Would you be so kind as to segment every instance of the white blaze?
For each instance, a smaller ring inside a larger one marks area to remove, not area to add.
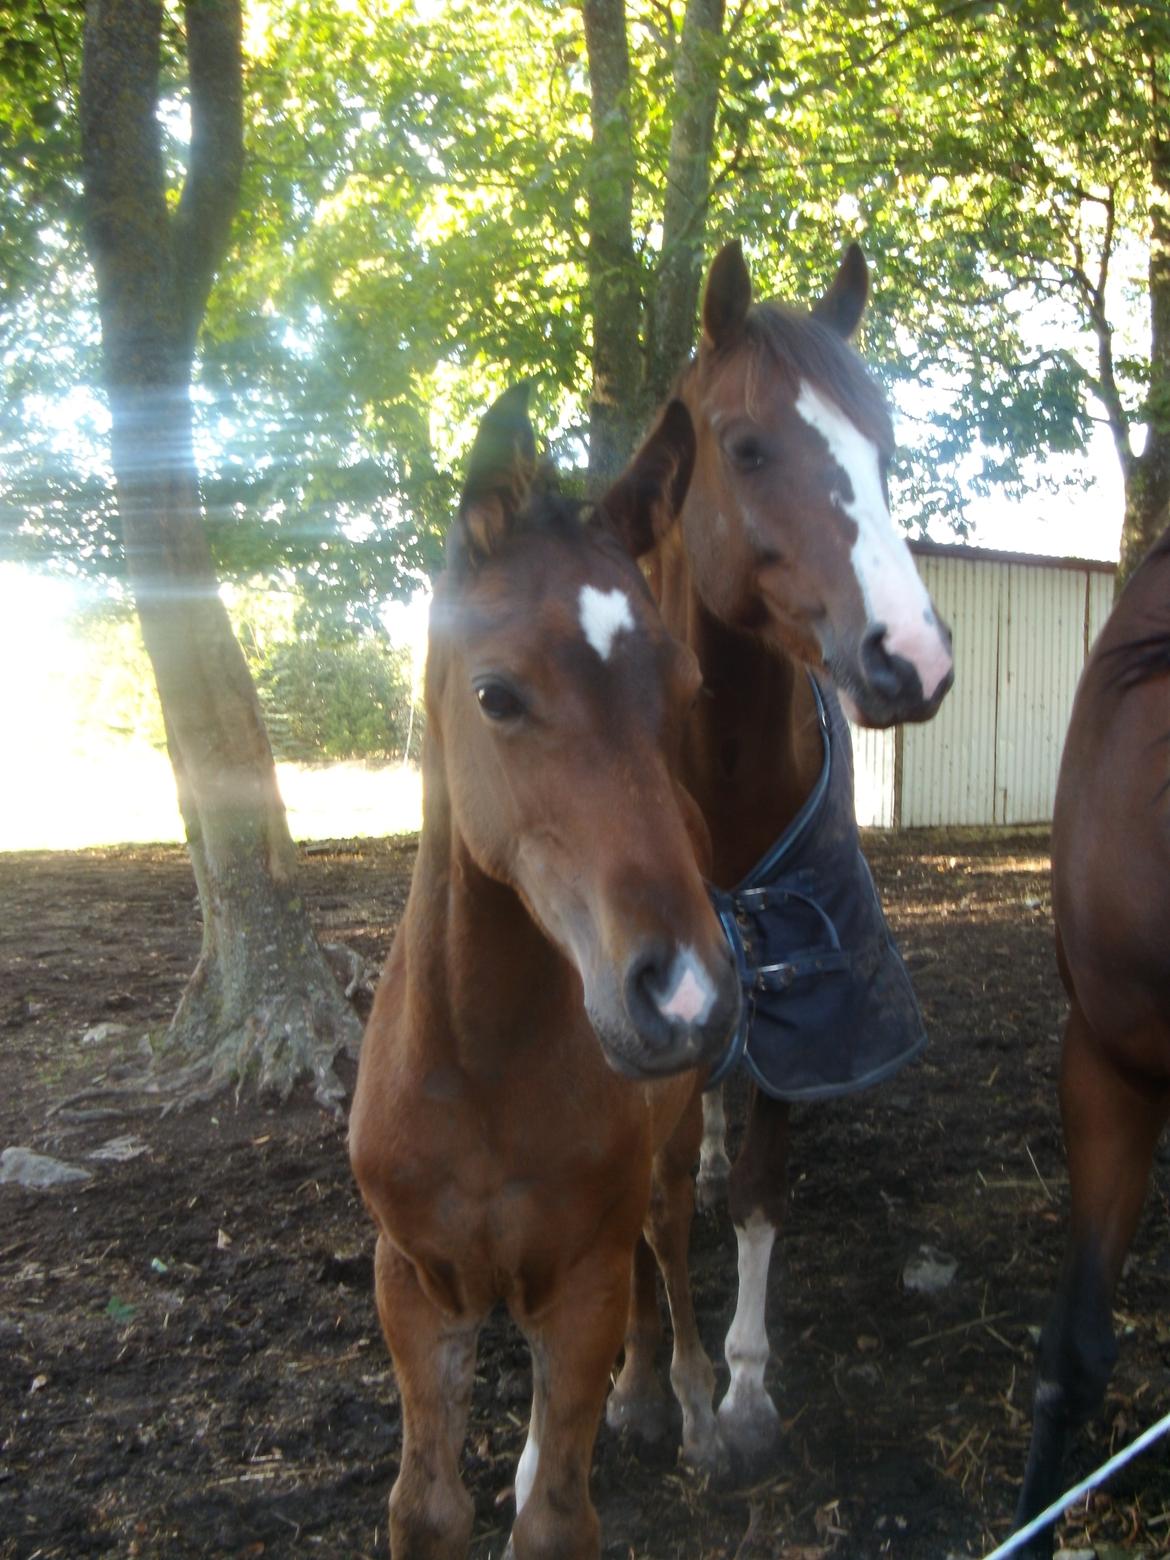
[[[929,701],[953,665],[929,599],[905,541],[893,525],[883,489],[878,449],[832,401],[804,380],[795,404],[798,415],[824,439],[834,460],[848,478],[853,497],[834,493],[834,501],[854,521],[858,532],[851,559],[870,622],[885,624],[884,647],[888,653],[902,657],[917,669],[924,697]]]
[[[580,619],[586,639],[603,660],[608,659],[614,639],[621,630],[633,630],[634,622],[629,601],[625,593],[617,587],[605,593],[590,585],[581,587],[579,598]]]

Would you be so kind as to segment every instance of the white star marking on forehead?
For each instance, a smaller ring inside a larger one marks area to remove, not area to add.
[[[635,629],[629,600],[625,593],[617,587],[605,593],[590,585],[581,587],[579,598],[580,619],[586,639],[603,660],[608,660],[615,636],[621,631]]]

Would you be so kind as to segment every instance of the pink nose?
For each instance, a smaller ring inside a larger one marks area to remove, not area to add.
[[[859,663],[866,694],[887,708],[895,718],[912,718],[926,708],[933,709],[950,686],[953,672],[949,630],[931,612],[920,628],[907,630],[904,626],[890,634],[882,623],[873,625],[865,632],[859,651]]]
[[[884,649],[887,656],[908,662],[916,670],[924,701],[934,704],[950,684],[953,673],[953,661],[950,630],[937,617],[933,610],[927,610],[919,623],[904,623],[884,635]]]

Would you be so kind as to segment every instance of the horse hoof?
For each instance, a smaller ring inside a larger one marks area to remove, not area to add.
[[[689,1445],[684,1444],[680,1453],[680,1460],[684,1466],[705,1477],[718,1487],[730,1484],[732,1473],[732,1457],[717,1428],[713,1427],[710,1436]]]
[[[616,1431],[627,1430],[636,1438],[654,1447],[677,1432],[677,1411],[673,1403],[665,1394],[638,1398],[620,1395],[615,1391],[610,1394],[606,1407],[606,1422],[610,1429]]]
[[[779,1446],[781,1428],[779,1415],[766,1392],[749,1400],[730,1404],[726,1400],[719,1408],[717,1419],[720,1435],[740,1472],[748,1476],[755,1476],[767,1470],[774,1460]]]
[[[696,1206],[703,1212],[712,1212],[727,1201],[731,1168],[728,1159],[723,1159],[701,1167],[696,1178],[695,1189]]]

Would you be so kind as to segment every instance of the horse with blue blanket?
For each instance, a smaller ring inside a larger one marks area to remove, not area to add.
[[[858,846],[846,715],[871,727],[931,718],[953,681],[950,642],[889,513],[887,476],[894,440],[884,397],[848,342],[861,318],[868,294],[868,269],[859,247],[850,247],[832,284],[810,312],[752,300],[750,277],[737,242],[714,259],[703,298],[701,343],[673,392],[688,408],[698,436],[694,472],[680,514],[627,533],[627,545],[640,556],[666,623],[698,656],[705,688],[687,727],[680,777],[699,804],[712,837],[715,903],[740,969],[746,1011],[720,1072],[742,1059],[754,1083],[746,1136],[727,1189],[739,1250],[740,1295],[725,1347],[731,1385],[719,1409],[719,1427],[731,1448],[752,1464],[771,1450],[779,1419],[764,1382],[769,1353],[764,1313],[770,1256],[785,1204],[789,1102],[843,1092],[885,1077],[921,1047],[922,1022]],[[652,1260],[639,1248],[625,1365],[608,1409],[613,1422],[655,1413],[642,1356],[654,1346],[656,1309]],[[700,1183],[719,1173],[721,1110],[716,1101],[709,1112]]]

